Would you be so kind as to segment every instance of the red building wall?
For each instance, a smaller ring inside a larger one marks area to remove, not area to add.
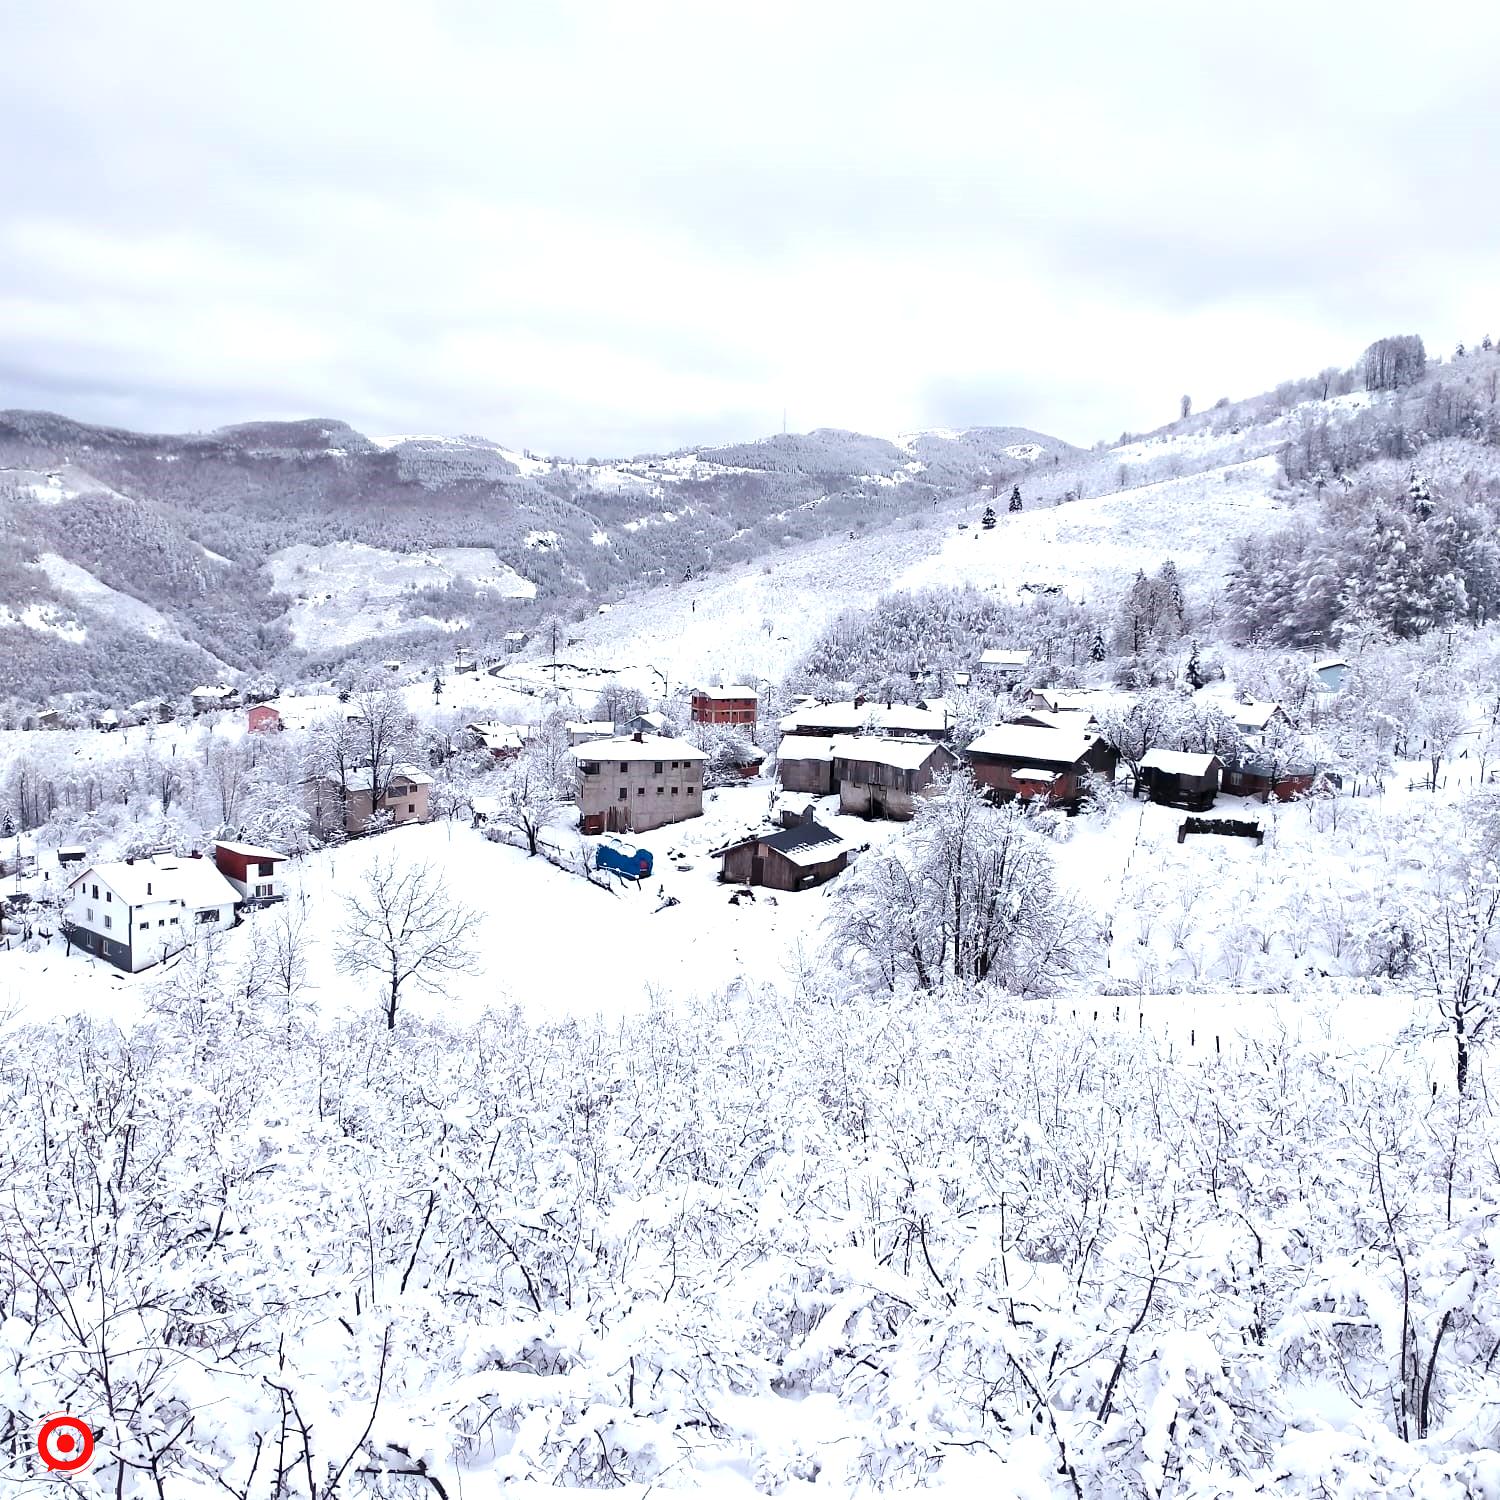
[[[756,698],[740,699],[720,699],[697,693],[692,696],[691,713],[693,722],[712,724],[755,724],[757,715],[757,702]]]
[[[282,729],[281,715],[274,709],[261,704],[248,710],[247,723],[249,731],[258,732]]]

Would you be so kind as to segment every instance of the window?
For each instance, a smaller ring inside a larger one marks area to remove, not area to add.
[[[103,918],[103,922],[105,929],[112,929],[112,919],[108,914]]]
[[[273,873],[273,866],[272,862],[266,861],[258,863],[257,874],[261,876],[271,876]]]
[[[638,787],[638,796],[644,796],[646,789],[643,787]]]
[[[674,796],[679,795],[679,787],[673,786],[670,790],[670,794]]]
[[[93,899],[98,900],[99,898],[99,888],[97,884],[92,885],[92,895]]]
[[[94,911],[92,907],[88,907],[86,910],[86,920],[91,923],[94,921]]]
[[[158,919],[157,924],[158,928],[164,927],[166,924],[166,919]]]
[[[152,894],[152,882],[147,882],[146,888],[146,892],[148,896]]]
[[[627,800],[628,794],[628,789],[625,787],[620,787],[618,795],[618,800],[622,801]]]
[[[273,885],[269,883],[257,884],[255,891],[255,895],[259,898],[267,898],[273,895],[274,890]]]
[[[180,918],[175,915],[170,918],[171,923],[174,925],[179,925]]]
[[[408,804],[408,812],[411,816],[415,814],[415,804]]]
[[[197,912],[197,922],[201,924],[213,921],[217,919],[219,915],[217,908],[209,908]]]
[[[665,788],[659,784],[656,788],[656,794],[660,796],[665,794]]]
[[[150,930],[150,923],[148,921],[139,923],[139,930],[144,932]]]
[[[105,890],[105,899],[106,903],[112,902],[112,894],[109,890]]]
[[[585,762],[582,765],[582,771],[585,776],[599,774],[601,768],[599,763]]]
[[[620,762],[620,770],[623,772],[627,772],[629,768],[629,762]]]
[[[664,762],[655,762],[653,768],[653,772],[658,775],[662,774],[664,767]]]

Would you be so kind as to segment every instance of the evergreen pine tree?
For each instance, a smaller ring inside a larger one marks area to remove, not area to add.
[[[433,694],[435,701],[440,700],[444,687],[444,682],[440,668],[435,668],[433,676]]]
[[[1206,678],[1203,672],[1199,652],[1198,644],[1195,639],[1191,645],[1190,653],[1186,668],[1186,675],[1188,683],[1195,691],[1205,685]]]
[[[1089,651],[1090,659],[1096,663],[1104,662],[1107,655],[1107,648],[1102,633],[1096,629]]]
[[[1414,513],[1419,519],[1426,520],[1432,515],[1434,509],[1430,490],[1425,477],[1413,469],[1410,476],[1408,487],[1408,496]]]
[[[1022,512],[1023,508],[1022,499],[1018,484],[1013,487],[1008,509],[1010,513]]]
[[[996,513],[992,507],[986,507],[982,520],[983,527],[987,530],[993,529],[997,523],[997,517]]]

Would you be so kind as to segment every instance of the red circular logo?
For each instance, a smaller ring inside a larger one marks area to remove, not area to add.
[[[93,1457],[95,1445],[94,1437],[89,1425],[74,1416],[60,1415],[48,1418],[38,1433],[37,1446],[40,1457],[47,1468],[55,1472],[74,1473],[85,1467]]]

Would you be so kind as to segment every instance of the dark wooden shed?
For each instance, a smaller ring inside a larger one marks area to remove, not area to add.
[[[795,891],[820,884],[846,869],[849,847],[832,831],[812,820],[797,826],[759,833],[717,851],[722,859],[720,879],[725,882],[758,885],[784,891]]]
[[[1219,790],[1223,764],[1215,755],[1157,749],[1148,752],[1141,762],[1139,782],[1152,802],[1193,811],[1202,811],[1212,807]]]

